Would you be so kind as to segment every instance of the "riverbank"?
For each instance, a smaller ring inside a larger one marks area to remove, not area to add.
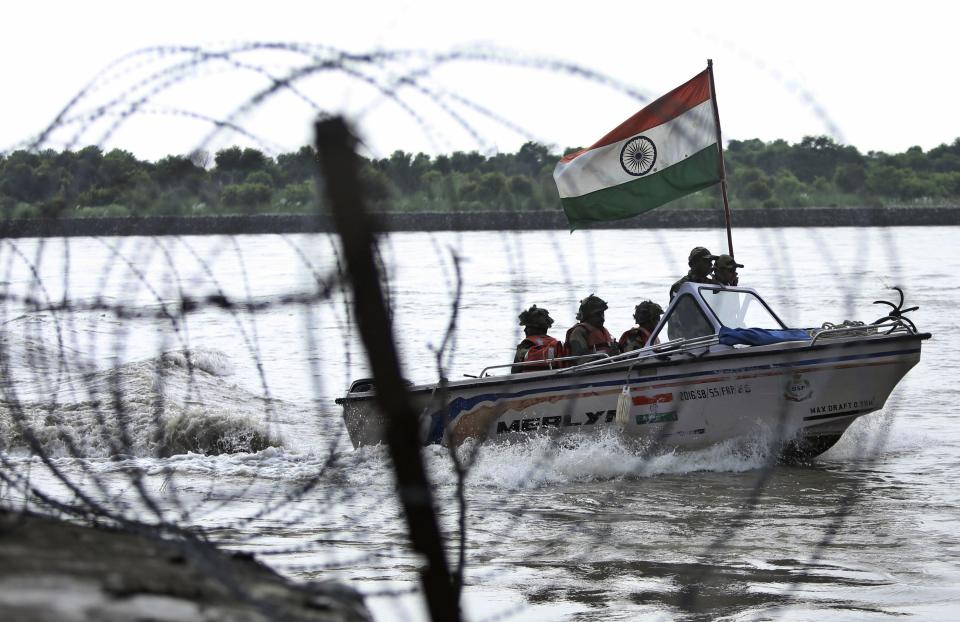
[[[248,555],[226,553],[199,539],[189,540],[160,537],[159,533],[146,533],[75,524],[38,515],[0,510],[0,619],[11,622],[127,620],[160,620],[171,622],[202,620],[209,622],[291,620],[337,622],[368,622],[372,619],[359,594],[344,584],[333,582],[295,582],[286,579]]]
[[[0,221],[0,238],[146,235],[150,236],[333,232],[332,220],[326,215],[280,214],[254,215],[178,217],[164,216],[125,218],[40,219]],[[742,228],[762,227],[865,226],[960,226],[960,206],[939,207],[822,207],[733,210],[733,227]],[[563,213],[558,211],[393,213],[377,214],[383,231],[422,231],[567,230],[568,225]],[[722,210],[660,209],[627,220],[596,224],[592,229],[667,228],[708,228],[725,226]]]

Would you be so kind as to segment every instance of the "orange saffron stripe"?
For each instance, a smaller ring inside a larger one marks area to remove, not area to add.
[[[622,123],[590,147],[564,156],[561,161],[568,162],[588,151],[624,140],[669,121],[710,98],[709,74],[705,70],[692,79],[659,98]]]

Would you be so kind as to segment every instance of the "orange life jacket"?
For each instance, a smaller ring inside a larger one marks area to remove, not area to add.
[[[643,347],[651,335],[651,331],[639,326],[633,328],[626,331],[620,338],[618,343],[620,344],[621,351],[626,352],[627,345],[631,340],[639,344],[639,347]],[[659,337],[652,343],[656,344],[659,343]]]
[[[539,335],[535,336],[528,336],[524,339],[534,344],[528,349],[522,362],[544,361],[565,356],[564,348],[562,343],[554,338],[547,335]],[[547,369],[551,366],[545,363],[544,365],[529,365],[523,366],[522,370]],[[552,368],[557,368],[559,364],[554,364]]]
[[[589,352],[607,353],[615,350],[617,345],[609,332],[606,328],[598,328],[584,322],[581,322],[569,328],[566,334],[566,342],[569,346],[571,336],[574,330],[582,325],[587,331],[587,343]]]

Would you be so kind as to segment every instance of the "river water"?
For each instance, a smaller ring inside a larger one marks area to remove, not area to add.
[[[901,615],[923,620],[952,619],[960,602],[960,495],[953,481],[960,459],[958,364],[958,228],[878,228],[740,229],[733,238],[743,285],[754,287],[790,326],[809,326],[884,315],[874,299],[897,300],[890,286],[903,286],[917,327],[932,334],[919,363],[896,389],[884,410],[859,419],[835,447],[808,466],[771,466],[769,455],[725,447],[642,459],[612,436],[560,447],[545,442],[480,448],[467,476],[466,613],[469,620],[784,619],[879,620]],[[382,447],[352,449],[333,399],[367,370],[364,351],[336,286],[335,242],[330,236],[261,236],[192,238],[122,238],[4,241],[0,251],[4,372],[0,441],[5,470],[66,501],[84,494],[109,508],[155,521],[147,496],[166,520],[207,529],[211,538],[230,548],[249,551],[284,574],[301,579],[341,579],[363,591],[378,620],[425,618],[417,582],[418,558],[409,548],[392,490],[392,472]],[[593,292],[608,301],[607,325],[616,335],[630,326],[633,305],[648,298],[666,306],[669,285],[686,271],[686,254],[696,244],[725,251],[725,234],[714,230],[394,234],[383,241],[381,252],[406,377],[417,382],[475,374],[488,365],[509,362],[520,335],[516,314],[531,303],[551,309],[556,337],[573,323],[578,300]],[[446,448],[425,449],[453,561],[457,543],[456,477]],[[9,483],[0,492],[7,504],[23,496]],[[177,314],[186,298],[199,304],[181,320]],[[443,348],[448,325],[456,328]]]

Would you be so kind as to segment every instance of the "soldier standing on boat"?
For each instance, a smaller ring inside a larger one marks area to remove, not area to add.
[[[621,353],[643,348],[661,318],[663,310],[657,303],[647,300],[642,302],[635,307],[634,318],[637,325],[624,333],[619,340]],[[659,338],[652,343],[659,343]]]
[[[543,364],[516,365],[511,368],[511,373],[516,373],[546,369],[558,366],[549,364],[550,359],[564,356],[562,343],[546,333],[555,321],[550,317],[548,309],[538,308],[535,304],[518,315],[519,324],[524,327],[525,338],[517,345],[514,363],[543,361]]]
[[[737,268],[742,268],[745,266],[736,262],[733,257],[727,254],[722,254],[715,260],[714,275],[714,280],[718,283],[727,286],[738,286],[738,279]]]
[[[604,328],[605,316],[605,311],[608,307],[607,302],[592,294],[581,300],[577,316],[578,323],[569,329],[566,334],[566,347],[568,355],[575,356],[597,353],[619,354],[619,346],[613,339],[608,330]]]
[[[704,247],[699,246],[692,249],[688,258],[688,264],[690,269],[686,275],[673,284],[670,290],[670,299],[672,300],[680,286],[685,282],[705,283],[709,284],[714,282],[709,276],[713,268],[713,261],[718,258]]]

